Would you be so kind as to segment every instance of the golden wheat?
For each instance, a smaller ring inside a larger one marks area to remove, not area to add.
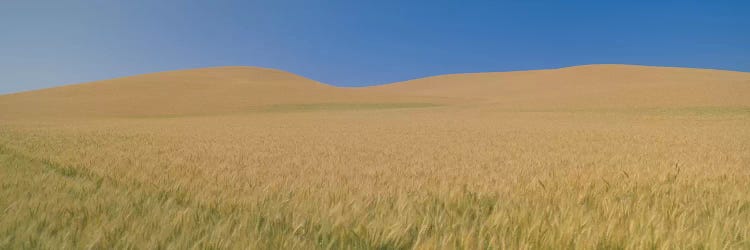
[[[0,244],[7,247],[96,247],[176,248],[203,247],[300,248],[612,248],[744,248],[750,246],[750,129],[750,114],[745,111],[709,114],[689,112],[499,112],[478,114],[443,108],[395,110],[329,111],[210,117],[50,122],[2,126],[3,163]]]
[[[0,248],[95,248],[187,249],[191,248],[334,249],[447,249],[458,248],[561,249],[683,249],[687,248],[736,249],[750,248],[750,111],[741,98],[713,98],[726,90],[720,88],[707,97],[690,97],[695,106],[676,101],[651,102],[649,107],[630,106],[637,94],[621,99],[622,105],[598,105],[579,101],[566,106],[569,95],[541,106],[527,105],[523,96],[515,107],[504,101],[477,98],[461,103],[459,93],[447,102],[437,96],[410,99],[386,98],[377,102],[291,102],[218,112],[222,106],[201,107],[214,113],[171,113],[154,110],[114,117],[100,116],[45,116],[43,111],[24,118],[24,108],[0,122]],[[380,91],[387,93],[402,87],[394,85]],[[741,87],[733,96],[747,96]]]

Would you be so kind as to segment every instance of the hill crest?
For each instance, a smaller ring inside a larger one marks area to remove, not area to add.
[[[715,70],[611,64],[596,64],[541,70],[454,74],[435,76],[382,85],[363,87],[335,87],[284,71],[260,67],[226,66],[159,72],[18,93],[0,96],[0,117],[101,116],[125,116],[177,114],[205,114],[237,112],[261,106],[286,104],[365,103],[418,103],[491,105],[497,108],[530,109],[556,107],[592,108],[607,107],[633,107],[712,106],[750,106],[750,73]]]

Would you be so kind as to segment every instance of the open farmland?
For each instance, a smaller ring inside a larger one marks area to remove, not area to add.
[[[750,249],[750,73],[708,70],[617,65],[592,65],[552,70],[439,76],[366,88],[336,88],[281,71],[241,67],[229,67],[165,72],[0,96],[0,248],[170,248],[264,248],[274,249],[346,248],[424,249],[459,248],[546,248],[611,249],[675,248]]]

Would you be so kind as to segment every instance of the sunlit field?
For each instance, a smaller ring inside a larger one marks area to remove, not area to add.
[[[0,131],[1,156],[0,245],[6,248],[253,248],[663,248],[750,248],[750,113],[746,110],[665,110],[518,112],[437,107],[267,112],[228,116],[52,121],[3,125]]]
[[[721,85],[728,95],[707,98],[689,97],[674,100],[693,100],[694,106],[657,99],[640,107],[632,105],[588,105],[579,97],[555,106],[555,94],[544,95],[548,105],[509,105],[510,101],[465,101],[461,99],[417,98],[351,102],[296,101],[220,112],[159,112],[148,110],[114,116],[96,115],[22,117],[23,109],[0,120],[0,248],[186,249],[229,248],[272,249],[570,249],[750,249],[750,106],[742,103],[748,91]]]

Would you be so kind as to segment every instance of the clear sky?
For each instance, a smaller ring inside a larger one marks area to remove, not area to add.
[[[127,1],[37,0],[1,0],[0,5],[0,94],[158,71],[212,66],[243,65],[278,68],[333,85],[359,86],[391,82],[445,73],[500,71],[552,68],[584,64],[613,63],[711,68],[750,72],[750,1],[741,0],[693,1],[652,1],[642,0],[620,1],[338,1],[294,1],[288,0],[250,1],[219,1],[131,0]]]

